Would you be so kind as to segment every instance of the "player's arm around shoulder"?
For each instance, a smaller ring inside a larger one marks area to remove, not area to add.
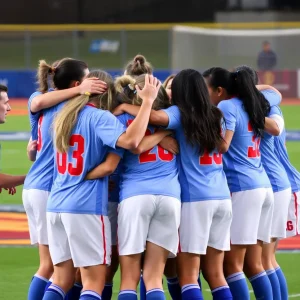
[[[92,180],[105,177],[111,175],[116,169],[119,163],[121,158],[118,154],[111,152],[109,152],[104,162],[99,165],[88,173],[85,178],[87,180]]]

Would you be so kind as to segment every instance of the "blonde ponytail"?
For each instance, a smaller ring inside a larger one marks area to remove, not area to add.
[[[78,115],[79,113],[89,101],[89,97],[85,95],[81,95],[72,99],[68,101],[56,117],[54,121],[54,128],[55,138],[54,140],[56,149],[60,153],[64,153],[68,151],[69,147],[69,143],[72,131],[77,121]]]
[[[44,60],[40,60],[39,63],[37,75],[38,83],[39,87],[38,90],[43,93],[45,93],[47,92],[49,87],[48,84],[48,75],[52,73],[54,71],[51,65],[50,65]]]

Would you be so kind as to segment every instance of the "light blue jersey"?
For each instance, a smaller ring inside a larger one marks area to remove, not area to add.
[[[229,150],[224,155],[224,168],[227,178],[229,187],[231,192],[236,192],[254,189],[271,187],[269,179],[262,165],[261,160],[260,149],[259,151],[260,138],[255,137],[253,130],[249,121],[249,117],[246,111],[244,110],[242,101],[237,98],[222,101],[218,104],[218,108],[222,111],[226,122],[226,129],[234,132]]]
[[[170,153],[159,146],[155,146],[155,147],[139,155],[134,154],[129,151],[125,151],[122,162],[120,189],[120,201],[133,196],[149,194],[154,195],[164,195],[180,199],[180,187],[178,179],[178,173],[176,160],[176,156]],[[128,126],[134,119],[134,117],[128,114],[124,114],[118,117],[121,123]],[[155,128],[149,125],[145,135],[153,134],[155,132]]]
[[[122,169],[122,161],[120,161],[117,168],[112,175],[109,176],[109,180],[113,183],[114,187],[113,188],[109,193],[109,196],[108,201],[110,202],[114,202],[118,203],[119,202],[120,184],[120,178],[121,174],[120,173]]]
[[[265,132],[264,136],[261,140],[260,146],[261,158],[263,166],[270,180],[272,186],[273,192],[278,192],[287,189],[291,187],[287,174],[283,166],[276,156],[275,151],[274,136],[271,135]],[[274,115],[280,115],[281,117],[281,112],[278,106],[272,106],[270,111],[269,116]]]
[[[190,145],[186,139],[181,123],[181,114],[177,106],[171,106],[170,108],[163,110],[168,116],[169,120],[168,129],[174,130],[180,147],[180,153],[177,157],[179,169],[179,179],[182,191],[181,196],[182,202],[188,202],[210,200],[217,200],[230,199],[230,195],[225,174],[223,170],[222,155],[215,151],[211,153],[204,153],[203,155],[199,155],[199,149]],[[221,123],[220,125],[220,131],[221,129]]]
[[[31,106],[32,100],[37,96],[42,94],[42,93],[37,91],[31,95],[28,101],[28,111],[29,119],[31,130],[31,134],[32,140],[37,140],[38,138],[38,123],[41,112],[33,113],[32,113],[30,108]]]
[[[53,149],[52,130],[52,126],[54,118],[56,114],[62,107],[65,103],[62,103],[50,108],[42,110],[42,111],[35,114],[30,113],[30,104],[34,97],[41,93],[37,92],[29,99],[29,112],[31,123],[31,132],[33,140],[36,139],[38,140],[37,149],[36,159],[31,167],[26,177],[24,184],[24,189],[35,189],[47,191],[50,191],[52,186],[54,173],[54,154]],[[37,131],[37,139],[35,137]]]
[[[58,153],[55,154],[55,167],[57,170],[57,175],[54,181],[48,202],[47,211],[52,212],[60,212],[80,214],[88,214],[107,215],[108,189],[108,177],[95,180],[85,180],[87,173],[103,162],[103,161],[110,147],[115,149],[116,143],[120,136],[126,129],[112,114],[106,111],[100,110],[90,104],[88,105],[79,113],[77,122],[72,132],[70,140],[70,147],[67,153],[62,154]]]
[[[293,194],[299,191],[300,191],[300,174],[292,164],[290,163],[287,151],[285,144],[286,140],[286,133],[285,128],[282,133],[278,136],[274,138],[275,152],[277,157],[280,161],[285,169],[291,185]]]

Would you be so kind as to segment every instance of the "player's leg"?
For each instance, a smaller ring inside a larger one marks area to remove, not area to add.
[[[173,300],[181,300],[181,289],[177,273],[177,259],[175,258],[170,258],[170,256],[167,260],[164,271],[164,274],[167,280],[168,289],[171,296]]]
[[[271,188],[265,189],[260,189],[249,191],[248,196],[250,201],[250,195],[252,199],[257,199],[257,206],[259,205],[258,200],[262,202],[258,229],[257,236],[257,243],[253,245],[248,245],[246,257],[245,262],[245,269],[250,282],[253,288],[255,296],[259,298],[269,299],[272,300],[273,298],[272,286],[268,277],[264,269],[262,262],[262,247],[263,243],[270,243],[271,238],[272,220],[274,204],[274,197]]]
[[[80,297],[81,292],[83,287],[82,284],[80,269],[78,268],[77,268],[75,276],[75,282],[73,286],[68,292],[66,295],[65,300],[78,300]]]
[[[143,277],[147,292],[147,299],[165,299],[162,284],[163,273],[165,268],[166,261],[170,252],[174,257],[177,253],[179,240],[178,231],[180,221],[181,203],[177,198],[159,195],[155,197],[155,212],[151,219],[147,239],[147,244],[143,272]]]
[[[43,300],[56,300],[64,299],[66,294],[74,284],[75,273],[76,271],[73,264],[70,247],[69,248],[68,236],[61,219],[61,214],[57,213],[53,213],[47,212],[47,223],[49,244],[49,248],[51,256],[54,266],[54,278],[52,283],[46,291]]]
[[[119,263],[119,259],[117,243],[117,230],[118,208],[118,203],[116,202],[108,202],[108,216],[110,221],[111,227],[111,235],[112,251],[111,262],[110,266],[108,266],[106,274],[106,278],[105,285],[104,289],[102,293],[102,300],[110,300],[112,296],[113,286],[113,279],[118,269]]]
[[[181,220],[179,232],[180,242],[178,258],[178,270],[179,280],[182,291],[182,299],[189,299],[189,297],[195,297],[195,299],[203,299],[201,290],[199,286],[198,281],[200,266],[200,255],[205,255],[207,249],[212,221],[213,221],[213,217],[217,209],[216,203],[209,201],[201,201],[197,202],[186,202],[182,203],[181,216]]]
[[[234,299],[250,299],[246,278],[243,271],[244,262],[247,246],[253,244],[254,246],[257,242],[259,223],[265,194],[261,197],[257,197],[255,190],[248,190],[246,191],[232,193],[232,210],[231,239],[231,250],[225,253],[224,266],[224,270],[226,278]]]
[[[163,290],[162,281],[163,273],[165,265],[169,252],[168,250],[151,242],[147,241],[146,248],[146,252],[144,265],[143,270],[143,277],[145,284],[147,293],[146,294],[146,299],[165,299]]]
[[[276,260],[275,254],[276,252],[276,244],[278,239],[286,238],[286,228],[288,220],[290,202],[291,188],[285,190],[274,193],[274,209],[273,213],[271,234],[272,238],[271,243],[263,245],[263,254],[262,258],[264,267],[267,273],[272,286],[273,296],[274,300],[282,298],[281,294],[280,285],[278,278],[276,274],[275,269],[279,266]],[[283,289],[287,290],[287,286]]]
[[[212,292],[213,298],[215,300],[228,299],[232,299],[232,296],[224,275],[223,269],[224,255],[224,251],[230,251],[230,229],[232,218],[232,209],[231,200],[211,200],[210,202],[216,203],[216,210],[212,220],[209,239],[208,244],[206,255],[202,256],[201,266],[202,272],[204,277],[208,283]]]
[[[81,278],[83,286],[80,299],[101,299],[101,294],[104,287],[107,267],[110,263],[111,251],[111,230],[109,220],[107,216],[98,215],[78,214],[62,213],[61,215],[62,221],[68,237],[72,259],[76,268],[80,268]]]
[[[31,240],[32,244],[38,244],[39,250],[39,257],[40,259],[39,268],[36,273],[33,277],[29,288],[28,295],[28,299],[33,300],[42,299],[44,292],[49,280],[53,273],[53,266],[49,251],[48,244],[47,224],[46,211],[47,201],[49,193],[45,191],[36,190],[32,189],[33,190],[23,190],[23,201],[25,209],[27,214],[30,232]]]
[[[118,221],[118,236],[119,256],[121,272],[121,286],[118,299],[137,299],[137,295],[136,291],[138,283],[140,279],[141,269],[141,256],[145,249],[147,236],[149,228],[150,221],[154,213],[154,206],[155,196],[149,195],[140,195],[125,199],[119,204]]]

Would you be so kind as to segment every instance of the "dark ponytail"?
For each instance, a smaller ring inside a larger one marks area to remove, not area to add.
[[[239,98],[243,103],[244,108],[247,113],[254,132],[257,137],[262,137],[264,130],[265,117],[270,112],[270,107],[269,103],[256,87],[254,82],[255,78],[252,74],[243,68],[238,69],[238,71],[234,72],[230,72],[225,69],[216,67],[207,70],[202,74],[207,80],[208,84],[214,89],[220,87],[224,88],[227,92],[229,96],[235,96]]]
[[[235,83],[235,88],[237,97],[243,101],[243,105],[246,112],[247,112],[254,132],[257,137],[262,137],[264,132],[265,116],[270,112],[270,107],[269,103],[256,87],[252,77],[246,70],[242,69],[238,71],[231,74]]]
[[[172,99],[175,105],[177,105],[181,113],[181,120],[184,133],[187,140],[192,146],[198,147],[201,155],[205,151],[211,152],[219,147],[220,144],[223,140],[221,133],[221,124],[223,116],[221,111],[216,107],[211,104],[207,88],[204,80],[202,76],[198,71],[190,69],[186,69],[177,74],[173,80],[171,89],[172,91]]]

